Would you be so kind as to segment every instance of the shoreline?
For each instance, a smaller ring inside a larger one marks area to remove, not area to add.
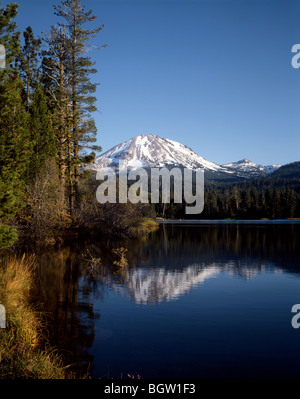
[[[154,219],[154,221],[160,224],[216,224],[300,224],[300,219]]]

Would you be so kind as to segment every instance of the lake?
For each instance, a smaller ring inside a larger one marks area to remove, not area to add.
[[[51,342],[63,349],[67,360],[83,371],[90,364],[90,373],[95,378],[126,378],[127,374],[149,378],[233,378],[300,377],[300,330],[292,327],[292,305],[300,303],[300,222],[202,222],[189,222],[162,223],[158,231],[154,232],[147,237],[126,242],[121,240],[117,242],[104,237],[96,239],[72,239],[56,248],[44,248],[37,252],[38,265],[36,281],[39,299],[45,311],[49,312]],[[127,248],[128,267],[123,270],[112,263],[118,259],[111,249],[123,247]],[[101,265],[93,268],[87,257],[101,258]]]

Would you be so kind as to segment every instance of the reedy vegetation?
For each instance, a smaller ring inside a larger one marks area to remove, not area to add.
[[[56,351],[45,346],[44,330],[40,313],[32,307],[30,301],[31,291],[33,287],[33,276],[35,265],[35,261],[34,257],[20,258],[13,257],[1,262],[0,267],[0,303],[5,306],[6,314],[6,328],[0,331],[0,378],[4,379],[17,378],[52,379],[63,379],[67,377],[66,369],[64,368],[61,360]]]

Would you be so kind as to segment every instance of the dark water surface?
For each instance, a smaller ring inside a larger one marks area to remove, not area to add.
[[[52,314],[51,331],[54,344],[65,349],[70,361],[83,368],[90,364],[93,378],[119,378],[128,374],[139,374],[143,378],[300,377],[300,329],[294,329],[291,324],[293,304],[300,303],[300,223],[279,224],[275,223],[168,224],[163,223],[159,230],[146,238],[129,242],[111,242],[106,238],[73,240],[57,249],[44,249],[36,255],[39,262],[37,277],[39,295],[44,304],[44,309]],[[125,271],[121,271],[112,263],[116,258],[111,249],[126,246],[129,265]],[[92,269],[82,255],[88,252],[93,256],[102,258],[102,266]]]

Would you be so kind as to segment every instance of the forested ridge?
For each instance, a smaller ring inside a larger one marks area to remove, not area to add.
[[[156,216],[168,218],[218,219],[228,218],[237,219],[277,219],[300,218],[300,162],[295,162],[281,167],[270,176],[262,178],[245,180],[247,179],[231,182],[221,182],[205,181],[204,206],[202,214],[189,216],[185,215],[185,203],[181,204],[174,204],[174,201],[167,205],[158,204],[153,207],[153,211]]]

